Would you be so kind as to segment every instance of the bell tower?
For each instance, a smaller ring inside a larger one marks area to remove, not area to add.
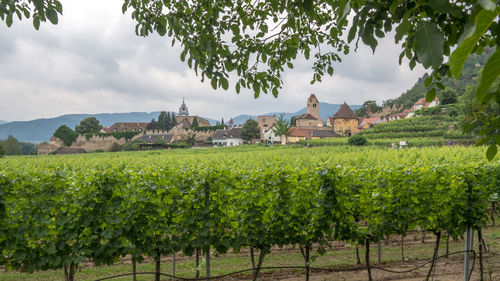
[[[182,104],[179,109],[179,115],[183,115],[188,116],[189,114],[187,106],[186,106],[184,97],[183,96],[183,100]]]
[[[315,95],[313,94],[311,94],[307,102],[307,113],[308,113],[315,117],[315,118],[320,119],[319,110],[319,102]]]

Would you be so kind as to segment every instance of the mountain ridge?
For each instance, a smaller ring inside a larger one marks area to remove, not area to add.
[[[5,139],[10,135],[23,142],[30,142],[39,143],[44,141],[48,141],[54,132],[59,126],[64,125],[73,128],[80,123],[80,121],[88,117],[96,117],[103,126],[110,126],[117,122],[148,122],[154,119],[158,119],[160,112],[140,112],[118,113],[82,114],[67,114],[52,118],[43,118],[27,121],[16,121],[0,124],[0,139]],[[326,118],[333,115],[340,107],[340,104],[320,103],[320,116],[326,123]],[[257,115],[246,114],[242,114],[233,118],[235,125],[243,124],[249,118],[257,119]],[[307,112],[305,107],[298,111],[290,113],[282,112],[272,112],[259,115],[274,115],[278,116],[282,113],[285,113],[285,118],[289,118]],[[213,126],[219,121],[201,116],[209,121]],[[360,105],[352,105],[351,107],[354,111]],[[226,124],[230,119],[225,119]]]

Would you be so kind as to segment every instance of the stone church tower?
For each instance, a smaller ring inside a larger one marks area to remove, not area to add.
[[[319,113],[319,102],[315,95],[313,94],[311,94],[307,102],[307,113],[311,114],[314,117],[318,119],[321,119]]]
[[[183,100],[182,104],[179,109],[179,115],[181,115],[188,116],[189,114],[187,106],[186,106],[184,98],[183,99]]]

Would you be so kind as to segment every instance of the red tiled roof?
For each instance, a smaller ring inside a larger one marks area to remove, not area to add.
[[[420,98],[420,99],[416,101],[414,105],[424,105],[426,103],[426,99],[424,98]]]
[[[361,123],[373,123],[380,120],[380,118],[379,117],[376,117],[372,118],[365,118],[361,120]]]
[[[313,133],[314,129],[307,129],[295,127],[291,127],[289,130],[291,138],[292,137],[306,137],[306,139],[310,139],[311,137],[312,131]]]
[[[104,131],[108,133],[116,131],[131,131],[135,130],[136,131],[141,130],[145,130],[146,128],[149,123],[145,122],[118,122],[109,127],[103,128]]]
[[[317,118],[308,113],[303,113],[305,114],[302,114],[296,117],[296,121],[298,119],[306,119],[317,120]]]
[[[333,119],[358,119],[359,121],[359,118],[346,103],[344,103],[333,117]]]

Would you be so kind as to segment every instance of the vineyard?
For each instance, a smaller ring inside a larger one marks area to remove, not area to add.
[[[409,140],[409,146],[417,147],[436,146],[447,145],[451,139],[453,143],[464,144],[474,144],[474,137],[470,135],[464,134],[457,128],[456,120],[452,117],[440,115],[432,115],[430,116],[422,116],[392,121],[387,123],[377,124],[373,128],[363,131],[360,135],[364,136],[368,141],[370,145],[390,147],[392,143],[398,143],[405,140]],[[347,138],[332,138],[328,139],[322,139],[301,141],[302,145],[323,146],[337,146],[347,144]]]
[[[256,280],[265,257],[276,247],[297,246],[301,251],[308,281],[312,256],[324,254],[332,241],[364,246],[368,252],[370,244],[395,235],[405,235],[418,228],[434,234],[438,246],[441,236],[461,238],[467,225],[479,231],[493,216],[491,208],[500,193],[500,162],[498,157],[490,162],[484,159],[484,148],[450,147],[395,150],[377,148],[327,147],[312,148],[284,147],[265,148],[249,147],[243,148],[200,149],[175,151],[34,157],[10,157],[0,160],[0,266],[25,272],[63,269],[66,280],[75,280],[77,265],[89,261],[98,266],[115,264],[122,257],[131,257],[134,265],[148,258],[159,261],[160,257],[180,253],[197,258],[211,252],[223,253],[251,249],[253,275]],[[158,261],[156,281],[160,279],[160,270]],[[371,264],[367,252],[365,264]],[[372,279],[369,265],[367,279]]]

